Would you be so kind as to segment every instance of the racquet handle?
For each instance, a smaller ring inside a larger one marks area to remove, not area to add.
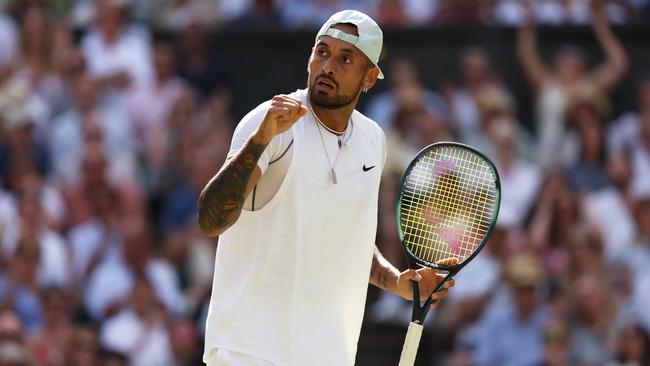
[[[407,332],[399,363],[399,366],[413,366],[415,362],[416,357],[423,329],[423,325],[412,322],[410,322]]]

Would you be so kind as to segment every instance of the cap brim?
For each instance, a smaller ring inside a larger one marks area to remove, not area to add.
[[[384,75],[381,69],[381,68],[378,67],[380,66],[375,65],[379,70],[378,79],[384,79]]]

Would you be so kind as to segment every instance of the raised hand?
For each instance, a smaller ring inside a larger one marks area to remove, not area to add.
[[[255,134],[255,141],[259,143],[268,144],[273,137],[288,130],[299,119],[307,113],[307,108],[298,100],[292,97],[285,95],[278,95],[273,97],[263,121],[258,128]]]

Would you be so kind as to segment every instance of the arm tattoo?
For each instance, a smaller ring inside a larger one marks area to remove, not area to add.
[[[370,283],[380,288],[393,293],[396,290],[397,282],[400,272],[391,264],[385,259],[376,246],[375,246],[374,250],[370,276]]]
[[[246,199],[247,187],[258,160],[266,147],[266,144],[255,143],[250,138],[237,155],[233,158],[210,180],[201,193],[198,203],[198,224],[205,233],[215,233],[232,225],[238,219]]]

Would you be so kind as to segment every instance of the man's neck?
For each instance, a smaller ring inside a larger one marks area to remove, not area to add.
[[[328,109],[319,107],[314,104],[310,101],[311,107],[314,113],[317,117],[324,125],[333,130],[337,132],[343,132],[346,130],[349,121],[354,110],[356,103],[352,103],[348,106],[342,108],[336,109]]]

